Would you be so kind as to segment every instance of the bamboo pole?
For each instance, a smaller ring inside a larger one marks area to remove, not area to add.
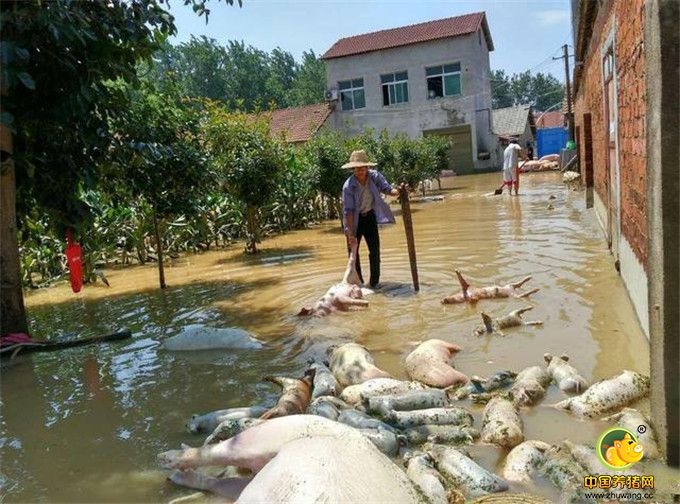
[[[414,289],[417,293],[419,290],[419,283],[416,254],[411,212],[408,194],[408,189],[404,186],[400,186],[400,200],[402,211],[402,216],[406,237],[411,273]]]

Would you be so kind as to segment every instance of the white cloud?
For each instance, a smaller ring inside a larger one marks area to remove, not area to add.
[[[545,11],[540,11],[535,14],[541,24],[546,25],[550,25],[562,23],[566,23],[570,22],[570,14],[568,10],[547,10]]]

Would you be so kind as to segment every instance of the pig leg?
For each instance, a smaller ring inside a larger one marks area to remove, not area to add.
[[[354,246],[351,250],[347,266],[345,273],[343,277],[343,283],[350,284],[361,285],[361,281],[358,274],[356,270],[356,266],[357,250],[358,246]]]
[[[185,471],[176,471],[168,477],[169,479],[178,485],[199,490],[208,491],[235,501],[239,497],[241,492],[250,482],[251,478],[217,478],[198,473],[192,470]]]
[[[362,299],[357,299],[351,298],[347,296],[339,296],[336,298],[340,301],[339,302],[345,305],[354,306],[358,306],[365,307],[369,305],[369,301]]]
[[[543,323],[544,322],[536,320],[538,321],[528,321],[524,322],[524,325],[531,326],[536,326],[543,325]]]
[[[466,300],[469,300],[468,294],[468,290],[470,286],[470,284],[466,281],[462,275],[459,270],[455,270],[455,272],[458,278],[462,291],[463,295]]]
[[[509,316],[512,317],[521,317],[524,313],[533,309],[533,306],[528,306],[526,307],[520,308],[510,312]]]
[[[517,282],[509,284],[514,288],[512,289],[517,289],[530,280],[531,280],[532,276],[528,276],[523,279]]]
[[[530,296],[534,294],[540,290],[540,288],[535,288],[527,292],[520,294],[519,294],[515,297],[521,298],[525,298]]]

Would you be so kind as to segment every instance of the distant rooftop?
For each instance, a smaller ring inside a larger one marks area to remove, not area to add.
[[[520,105],[518,106],[496,109],[492,110],[492,130],[494,134],[501,136],[518,136],[524,133],[528,120],[533,128],[533,118],[530,114],[531,110],[531,105]]]
[[[321,59],[330,59],[365,53],[435,40],[455,37],[475,33],[481,26],[490,52],[494,49],[486,17],[484,11],[465,15],[437,20],[343,38],[339,40],[323,55]]]
[[[257,115],[266,117],[270,122],[270,133],[272,137],[282,138],[289,143],[294,143],[305,142],[311,139],[314,135],[323,125],[331,113],[332,109],[327,102],[315,104],[288,108],[262,112]]]

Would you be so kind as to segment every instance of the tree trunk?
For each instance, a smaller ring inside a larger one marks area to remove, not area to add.
[[[420,182],[422,183],[421,184],[422,196],[425,197],[426,195],[425,180],[424,180]]]
[[[158,258],[159,280],[161,289],[165,289],[166,285],[164,272],[163,255],[163,249],[157,216],[155,211],[153,211],[153,218],[154,228],[156,243],[156,249]]]
[[[19,332],[28,334],[28,328],[23,297],[20,272],[20,263],[17,236],[16,217],[16,187],[14,163],[11,157],[2,163],[0,185],[0,335]],[[11,132],[4,126],[0,125],[0,147],[4,155],[13,154],[13,141]]]
[[[439,177],[437,177],[438,187],[438,188],[441,192],[441,178]]]
[[[248,235],[248,240],[246,246],[246,252],[254,254],[258,252],[257,245],[260,241],[259,236],[259,232],[257,220],[257,208],[248,204],[246,212],[246,216]]]

